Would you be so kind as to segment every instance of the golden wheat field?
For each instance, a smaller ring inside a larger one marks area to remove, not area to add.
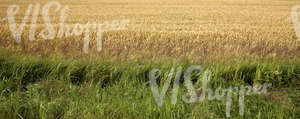
[[[22,36],[22,42],[19,44],[15,42],[9,29],[7,20],[1,21],[0,36],[0,45],[11,52],[18,52],[43,56],[49,56],[58,55],[70,57],[95,56],[102,56],[106,58],[116,57],[122,59],[130,59],[134,58],[143,59],[150,59],[164,56],[174,58],[182,57],[187,58],[215,61],[239,58],[257,59],[268,58],[299,58],[300,44],[295,34],[290,16],[291,8],[293,5],[300,4],[300,0],[108,0],[70,0],[66,1],[60,0],[58,2],[63,6],[68,6],[70,11],[65,22],[67,24],[84,23],[91,22],[101,23],[108,21],[127,19],[130,20],[123,30],[111,31],[105,31],[103,35],[103,47],[101,52],[97,52],[95,45],[95,34],[92,34],[88,53],[83,53],[82,49],[83,45],[83,36],[74,36],[45,40],[36,35],[37,40],[33,41],[28,40],[30,22],[32,14],[29,16],[29,20],[26,24]],[[39,0],[1,0],[0,13],[0,17],[4,19],[7,15],[7,10],[9,5],[21,5],[20,10],[15,16],[16,22],[21,24],[23,18],[26,10],[29,4],[41,3],[41,7],[38,14],[37,25],[37,33],[45,27],[41,14],[42,8],[49,0],[37,1]],[[51,19],[51,23],[58,24],[60,15],[59,12],[55,12],[54,8],[48,13]]]

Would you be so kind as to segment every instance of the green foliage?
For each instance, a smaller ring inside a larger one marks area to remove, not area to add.
[[[32,119],[39,118],[46,119],[63,118],[67,119],[76,118],[167,118],[226,118],[225,109],[226,101],[205,101],[192,104],[187,104],[180,97],[186,93],[185,87],[181,86],[179,90],[178,100],[175,106],[171,104],[171,90],[168,91],[162,107],[157,106],[149,86],[147,85],[149,72],[154,68],[161,69],[162,75],[159,80],[165,80],[171,68],[177,69],[181,65],[184,71],[193,64],[185,61],[176,63],[170,62],[137,61],[117,63],[100,60],[95,61],[79,60],[69,60],[45,59],[22,56],[10,56],[3,53],[0,57],[0,89],[1,93],[0,98],[0,117],[13,118],[28,118]],[[299,83],[300,63],[296,61],[291,63],[282,61],[272,62],[252,62],[250,63],[245,61],[232,64],[217,64],[207,67],[213,73],[208,87],[216,88],[220,86],[223,87],[242,85],[252,85],[255,83],[263,83],[267,82],[273,84],[273,89],[278,88],[289,88],[294,87]],[[254,95],[245,97],[245,112],[244,116],[239,116],[238,98],[234,96],[232,108],[231,118],[295,118],[299,117],[299,110],[296,106],[296,99],[300,97],[297,93],[289,94],[289,93],[278,96],[273,96],[273,92],[267,95]],[[195,86],[200,85],[197,80],[202,76],[192,76]],[[161,81],[162,86],[164,81]]]

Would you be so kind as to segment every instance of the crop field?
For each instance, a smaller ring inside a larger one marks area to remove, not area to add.
[[[0,119],[58,119],[64,119],[141,118],[213,118],[254,118],[263,119],[267,118],[292,119],[300,118],[300,43],[295,26],[292,10],[295,5],[300,5],[300,0],[55,0],[0,0]],[[205,92],[204,87],[212,89],[214,95],[218,94],[215,90],[221,87],[227,92],[224,98],[209,99],[209,91]],[[191,85],[195,88],[199,88],[195,95],[199,96],[207,93],[206,99],[195,101],[191,100],[187,101],[182,97],[186,96],[193,99],[193,89]],[[202,73],[193,72],[189,75],[188,69],[196,65],[203,69]],[[253,94],[244,95],[244,86],[252,87]],[[271,84],[263,94],[254,91],[264,91],[259,85]],[[158,77],[151,74],[158,69],[162,71]],[[157,96],[164,96],[158,99],[155,91],[156,87],[161,93]],[[300,23],[300,8],[299,6],[297,17]],[[153,78],[157,78],[158,85],[154,85]],[[208,78],[203,70],[211,72]],[[206,86],[205,79],[210,79]],[[174,94],[177,99],[174,104]],[[238,91],[234,92],[236,86]]]

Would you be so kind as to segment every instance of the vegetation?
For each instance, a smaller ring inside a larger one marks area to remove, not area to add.
[[[1,0],[2,6],[1,5],[0,17],[3,18],[7,16],[7,7],[10,5],[20,5],[20,10],[15,16],[16,22],[21,23],[29,4],[40,3],[41,7],[39,12],[39,16],[37,20],[36,41],[29,41],[29,31],[31,26],[31,17],[29,17],[28,25],[25,26],[22,37],[22,41],[19,45],[14,41],[7,23],[3,22],[0,29],[0,45],[12,52],[21,52],[31,54],[36,54],[45,57],[62,55],[68,58],[90,57],[94,58],[100,56],[109,59],[116,58],[124,60],[141,59],[154,59],[157,57],[188,58],[194,60],[199,60],[210,63],[217,63],[221,60],[227,60],[232,61],[237,58],[250,59],[263,59],[286,58],[290,59],[299,58],[299,54],[300,46],[295,33],[291,19],[290,14],[292,6],[298,4],[298,1],[274,0],[192,0],[185,1],[175,0],[153,0],[149,1],[131,0],[90,0],[86,1],[70,0],[67,1],[57,0],[63,6],[69,6],[70,12],[65,21],[66,24],[74,24],[78,23],[85,24],[89,22],[103,23],[109,21],[127,19],[130,21],[126,26],[126,30],[114,31],[105,31],[103,35],[103,47],[101,52],[97,52],[95,42],[92,38],[96,38],[95,34],[91,35],[90,48],[88,54],[83,53],[82,49],[83,45],[83,36],[74,36],[59,38],[51,40],[45,40],[38,35],[46,27],[41,15],[42,7],[50,1],[39,1],[25,0],[19,1]],[[59,24],[60,11],[56,12],[50,10],[49,14],[52,24]]]
[[[130,20],[125,29],[116,31],[105,31],[103,37],[103,46],[102,51],[98,52],[95,43],[96,34],[91,35],[90,47],[88,55],[82,51],[84,35],[59,38],[48,40],[41,38],[38,33],[45,29],[45,24],[41,17],[41,12],[38,16],[36,37],[35,41],[29,41],[30,20],[26,25],[22,35],[22,40],[20,44],[16,43],[11,33],[8,22],[0,21],[0,118],[42,119],[66,118],[64,119],[125,118],[226,118],[226,100],[211,100],[189,104],[183,101],[181,97],[188,92],[184,84],[183,73],[180,77],[180,85],[177,102],[174,106],[171,102],[172,91],[169,87],[162,108],[157,105],[153,96],[149,82],[149,72],[154,69],[160,69],[162,74],[158,81],[161,90],[171,69],[181,67],[185,70],[191,65],[199,65],[212,72],[211,79],[207,87],[214,89],[220,86],[224,88],[246,85],[253,86],[259,83],[272,83],[272,87],[268,88],[267,94],[245,96],[245,110],[243,116],[239,115],[239,96],[234,94],[230,118],[270,118],[291,119],[300,118],[300,92],[297,88],[300,84],[300,43],[297,39],[290,18],[290,9],[300,1],[274,0],[185,0],[152,0],[148,1],[134,0],[87,0],[83,1],[73,0],[58,0],[63,6],[67,5],[71,10],[65,24],[71,24],[93,22],[102,23],[106,21],[126,19]],[[15,17],[17,23],[21,23],[28,5],[38,3],[42,5],[50,1],[24,0],[20,1],[0,0],[0,18],[5,18],[8,5],[20,5],[20,10]],[[197,76],[193,73],[193,85],[200,88],[203,75]],[[59,13],[50,12],[51,22],[56,25],[59,21]]]
[[[96,61],[78,60],[70,60],[44,59],[22,56],[8,56],[2,53],[1,60],[0,78],[2,79],[0,83],[1,95],[0,113],[1,117],[14,118],[187,118],[226,118],[225,113],[225,101],[206,101],[187,105],[180,97],[186,92],[186,88],[181,86],[179,93],[177,105],[172,105],[170,102],[171,91],[168,91],[163,107],[157,106],[154,99],[149,85],[147,85],[149,71],[155,68],[160,68],[166,76],[169,69],[177,66],[181,66],[185,69],[192,64],[185,62],[177,62],[177,64],[170,62],[159,63],[135,61],[125,62],[118,64],[108,61],[100,60]],[[238,96],[234,97],[231,118],[299,118],[299,91],[289,89],[294,89],[299,84],[300,70],[300,61],[288,62],[243,62],[227,65],[219,64],[208,67],[213,73],[213,78],[209,85],[211,88],[221,86],[223,87],[245,85],[253,85],[253,82],[268,82],[273,84],[273,87],[269,89],[267,94],[245,96],[245,112],[244,116],[240,116],[238,112]],[[278,91],[274,89],[282,89],[289,92]],[[200,77],[196,77],[195,83]],[[159,81],[163,85],[164,81]]]

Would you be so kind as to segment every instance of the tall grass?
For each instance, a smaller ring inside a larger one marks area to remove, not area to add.
[[[171,95],[168,91],[163,107],[158,107],[156,104],[149,86],[145,83],[149,82],[148,73],[154,68],[160,68],[165,76],[172,67],[176,67],[181,66],[185,69],[193,64],[185,61],[176,63],[168,62],[130,61],[120,63],[102,60],[93,61],[81,60],[60,60],[48,58],[42,58],[23,56],[12,56],[1,52],[0,58],[1,64],[0,75],[1,80],[0,83],[1,94],[0,113],[1,117],[12,118],[225,118],[225,101],[205,101],[200,103],[190,104],[185,103],[179,96],[179,100],[176,105],[172,105],[170,101]],[[244,116],[240,116],[238,112],[238,98],[234,97],[231,118],[295,118],[299,117],[295,100],[300,96],[295,94],[292,98],[288,93],[279,93],[272,92],[273,89],[294,87],[299,86],[300,66],[300,61],[287,62],[283,61],[271,62],[250,62],[244,61],[231,64],[218,64],[205,67],[212,71],[213,75],[209,86],[213,88],[221,86],[223,87],[243,85],[253,85],[253,83],[261,83],[268,82],[273,84],[273,87],[269,89],[270,93],[265,95],[260,95],[246,96],[245,105],[245,112]],[[179,95],[183,95],[186,90],[184,86],[180,86]],[[194,81],[197,87],[197,76]],[[162,86],[164,81],[160,81]]]

